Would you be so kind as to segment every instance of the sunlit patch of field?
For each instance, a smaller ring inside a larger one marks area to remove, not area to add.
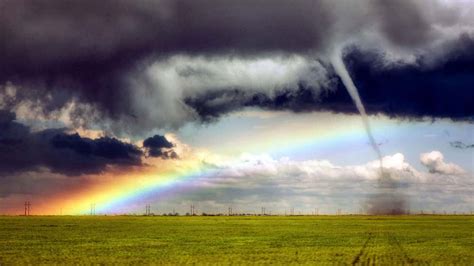
[[[451,264],[474,265],[474,216],[311,216],[227,217],[149,217],[92,216],[32,217],[0,217],[0,264],[76,263],[125,263],[130,264],[147,263],[184,264],[188,263],[217,264],[268,264],[335,264],[427,264],[447,265]]]

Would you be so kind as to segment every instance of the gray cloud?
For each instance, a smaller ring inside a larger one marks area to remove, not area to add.
[[[146,150],[148,156],[154,157],[158,157],[164,159],[177,159],[178,157],[177,153],[171,148],[175,147],[175,146],[171,141],[167,140],[165,136],[158,135],[154,135],[153,137],[148,138],[143,141],[143,146]]]
[[[357,3],[324,0],[314,1],[306,0],[288,1],[284,0],[230,1],[209,0],[201,1],[142,0],[134,1],[63,1],[7,0],[1,2],[0,31],[0,84],[8,83],[17,88],[17,93],[7,101],[0,99],[3,108],[11,109],[32,100],[46,116],[61,111],[72,102],[77,103],[69,114],[74,123],[87,126],[100,125],[117,134],[123,133],[144,135],[149,129],[179,127],[185,122],[199,119],[201,114],[196,106],[189,106],[185,100],[196,98],[201,94],[217,89],[217,84],[204,84],[195,91],[182,89],[187,83],[170,83],[163,85],[162,76],[152,78],[147,74],[158,64],[165,64],[172,56],[185,55],[192,60],[227,61],[219,65],[235,72],[233,59],[252,61],[278,56],[290,62],[278,62],[284,67],[291,64],[295,54],[306,59],[307,65],[296,74],[302,80],[293,80],[292,71],[280,74],[288,79],[287,84],[280,82],[277,87],[271,80],[262,81],[257,88],[248,85],[245,78],[225,83],[225,89],[256,90],[270,99],[276,89],[297,90],[314,67],[313,57],[324,61],[327,54],[337,46],[353,43],[369,48],[374,47],[386,53],[385,60],[392,62],[399,60],[412,62],[419,51],[437,51],[430,54],[440,58],[446,49],[441,43],[458,38],[460,34],[473,32],[473,21],[466,12],[473,7],[468,3],[452,5],[433,0],[418,2],[412,0],[396,1],[365,0]],[[204,77],[210,73],[191,68],[180,69],[178,82],[185,77]],[[211,80],[227,79],[230,75],[221,75]],[[321,87],[328,91],[335,90],[331,86]]]
[[[399,46],[406,47],[421,45],[429,41],[433,36],[432,27],[433,25],[428,20],[422,10],[423,6],[419,2],[408,0],[387,1],[381,0],[373,0],[373,10],[378,18],[378,26],[383,35],[392,43]]]
[[[76,134],[67,134],[64,129],[49,129],[37,132],[32,132],[29,127],[15,121],[15,114],[7,111],[0,110],[0,174],[2,177],[6,175],[9,176],[19,172],[48,170],[54,173],[58,173],[73,176],[100,173],[106,170],[109,166],[122,167],[142,166],[141,158],[142,152],[139,148],[131,144],[123,142],[115,138],[103,137],[96,139],[84,138]]]

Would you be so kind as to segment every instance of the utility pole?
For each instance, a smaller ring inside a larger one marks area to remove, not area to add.
[[[30,211],[31,203],[29,201],[25,201],[24,206],[24,216],[28,216],[30,215]]]
[[[262,216],[266,215],[265,214],[265,208],[263,207],[262,206],[261,211]]]
[[[229,207],[228,210],[228,216],[232,216],[233,215],[232,211],[232,207]]]
[[[90,206],[91,210],[90,211],[90,215],[92,216],[96,214],[95,207],[95,203],[92,203]]]

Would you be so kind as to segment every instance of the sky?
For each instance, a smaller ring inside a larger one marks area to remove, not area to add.
[[[361,0],[356,4],[349,1],[309,0],[229,0],[182,1],[178,0],[97,1],[55,0],[49,1],[5,0],[0,2],[0,149],[0,214],[23,214],[25,201],[31,202],[31,214],[89,214],[93,204],[96,214],[142,214],[149,204],[153,213],[188,212],[193,204],[199,213],[226,213],[231,206],[234,212],[259,213],[262,207],[275,214],[294,212],[303,214],[366,213],[446,212],[469,213],[474,209],[474,46],[474,3],[470,1]]]

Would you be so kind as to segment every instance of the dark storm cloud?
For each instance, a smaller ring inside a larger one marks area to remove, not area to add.
[[[150,57],[161,57],[176,53],[215,53],[251,54],[281,51],[288,52],[303,52],[320,47],[324,39],[325,31],[329,30],[329,18],[323,6],[317,1],[268,1],[264,0],[250,1],[150,1],[146,0],[132,1],[57,0],[49,1],[21,0],[7,0],[1,2],[0,31],[0,83],[8,81],[25,86],[30,90],[41,90],[40,94],[33,91],[21,96],[35,98],[44,94],[44,90],[50,92],[55,99],[50,108],[61,108],[69,98],[77,98],[84,102],[93,104],[102,113],[113,118],[123,114],[134,115],[129,102],[130,94],[124,77],[134,70],[138,63]]]
[[[73,151],[78,154],[85,156],[95,156],[113,160],[134,161],[137,157],[141,155],[141,151],[133,145],[126,143],[124,143],[114,138],[104,137],[96,139],[83,138],[76,133],[71,135],[61,134],[57,134],[51,139],[51,143],[55,148],[62,149],[68,149]]]
[[[467,39],[463,45],[471,48],[464,50],[458,50],[445,57],[443,62],[434,66],[424,66],[424,57],[418,58],[419,65],[402,65],[385,68],[377,67],[383,63],[383,57],[377,53],[365,53],[355,49],[346,57],[346,61],[369,112],[375,113],[379,112],[395,117],[413,117],[418,118],[424,116],[450,118],[457,120],[474,120],[474,92],[473,88],[474,80],[474,39]]]
[[[467,149],[474,148],[474,144],[467,144],[463,142],[459,141],[452,141],[454,142],[450,142],[450,144],[453,148],[462,149]]]
[[[221,50],[234,53],[249,53],[279,51],[294,52],[303,52],[321,47],[330,32],[332,23],[329,11],[322,1],[313,1],[299,0],[293,1],[279,0],[275,1],[263,0],[238,0],[228,1],[205,0],[201,1],[178,1],[176,7],[177,13],[179,18],[177,24],[182,31],[185,41],[182,46],[186,51],[209,51],[213,53]]]
[[[464,36],[458,43],[459,47],[444,58],[442,63],[431,66],[426,63],[425,55],[419,56],[416,64],[409,64],[401,63],[391,66],[383,66],[385,61],[383,52],[378,51],[368,51],[353,47],[346,50],[345,60],[369,114],[383,114],[393,117],[400,118],[419,119],[423,117],[436,118],[447,118],[472,122],[474,118],[474,39]],[[313,88],[301,85],[297,89],[279,90],[272,95],[234,90],[228,90],[214,91],[188,98],[185,102],[193,107],[205,121],[213,120],[223,114],[246,107],[260,107],[272,110],[288,110],[297,112],[318,111],[327,111],[353,114],[357,111],[350,97],[337,76],[331,75],[327,90],[321,92]]]
[[[403,47],[420,45],[429,41],[431,30],[431,25],[420,9],[421,7],[415,1],[407,0],[388,0],[372,0],[373,5],[372,6],[379,19],[378,21],[381,32],[386,38],[394,44]]]
[[[377,37],[368,43],[380,42],[405,50],[419,49],[433,40],[434,29],[470,22],[458,14],[458,9],[448,9],[434,1],[428,0],[422,3],[413,0],[393,1],[366,0],[353,4],[341,1],[317,0],[232,0],[228,1],[212,0],[191,1],[181,0],[139,0],[135,1],[117,0],[94,1],[60,0],[41,1],[35,0],[3,0],[0,5],[0,85],[9,82],[19,88],[15,96],[2,103],[4,108],[11,108],[27,99],[35,101],[46,115],[59,110],[72,101],[87,104],[95,111],[93,116],[79,108],[70,115],[73,121],[117,123],[111,130],[119,134],[121,129],[130,128],[129,132],[142,134],[151,128],[180,126],[196,112],[202,120],[244,106],[257,106],[273,109],[283,108],[298,111],[326,109],[333,111],[352,110],[344,93],[329,91],[327,96],[301,87],[297,91],[280,89],[277,95],[247,92],[240,101],[223,107],[222,113],[217,106],[210,107],[198,105],[209,91],[200,91],[184,99],[175,99],[174,107],[187,101],[195,109],[172,110],[160,102],[155,105],[146,104],[148,109],[161,109],[155,113],[145,109],[142,101],[133,99],[158,89],[158,98],[163,99],[178,88],[165,90],[142,76],[151,64],[177,54],[248,58],[255,58],[280,54],[297,54],[306,57],[324,56],[336,46],[349,40],[356,41],[373,35]],[[437,108],[429,106],[425,109],[427,115],[450,117],[449,108],[444,106]],[[186,111],[185,115],[157,119],[157,114],[174,113]],[[391,112],[381,99],[374,99],[374,104],[381,104],[384,110],[376,109],[372,112]],[[407,115],[417,115],[414,107],[406,111]],[[455,110],[453,117],[463,116],[463,110]],[[437,95],[428,105],[439,104]],[[409,94],[399,98],[413,100]],[[393,114],[397,115],[404,110],[394,110]],[[385,96],[371,95],[375,98]]]
[[[96,1],[56,0],[49,1],[21,0],[7,0],[2,2],[2,41],[3,52],[2,61],[8,63],[8,70],[16,72],[23,71],[27,74],[69,70],[73,71],[82,64],[96,65],[103,63],[104,67],[115,67],[105,63],[110,62],[128,64],[144,55],[156,52],[158,56],[168,53],[181,52],[222,52],[249,53],[278,50],[300,52],[320,47],[330,30],[331,19],[327,9],[320,1],[297,0],[289,2],[285,0],[238,0],[224,2],[216,0],[190,1],[142,0],[135,1],[115,0]]]
[[[220,116],[233,111],[239,110],[245,107],[258,107],[270,110],[284,110],[296,112],[329,111],[354,114],[358,112],[346,91],[342,89],[328,91],[327,93],[322,94],[311,88],[300,85],[297,90],[291,89],[279,91],[272,96],[262,93],[245,92],[237,90],[230,90],[215,91],[196,96],[196,97],[186,99],[186,103],[196,110],[202,120],[208,122],[214,121]],[[338,81],[334,80],[335,84]]]
[[[114,138],[104,137],[97,139],[82,138],[77,134],[70,135],[59,129],[51,129],[38,132],[32,132],[29,127],[15,121],[15,114],[8,111],[0,110],[0,174],[11,174],[16,172],[29,171],[34,171],[43,167],[48,169],[55,173],[59,173],[67,175],[75,175],[99,173],[105,170],[107,166],[137,166],[141,165],[141,157],[142,153],[139,148],[130,144],[122,142]]]
[[[145,147],[147,152],[148,156],[155,157],[159,157],[163,159],[174,159],[178,158],[178,156],[175,151],[171,150],[175,145],[171,142],[166,139],[166,137],[159,135],[155,135],[152,137],[148,138],[143,141],[143,147]]]
[[[163,136],[159,135],[155,135],[152,137],[148,138],[144,140],[143,145],[144,147],[151,148],[172,148],[174,145],[170,142]]]

